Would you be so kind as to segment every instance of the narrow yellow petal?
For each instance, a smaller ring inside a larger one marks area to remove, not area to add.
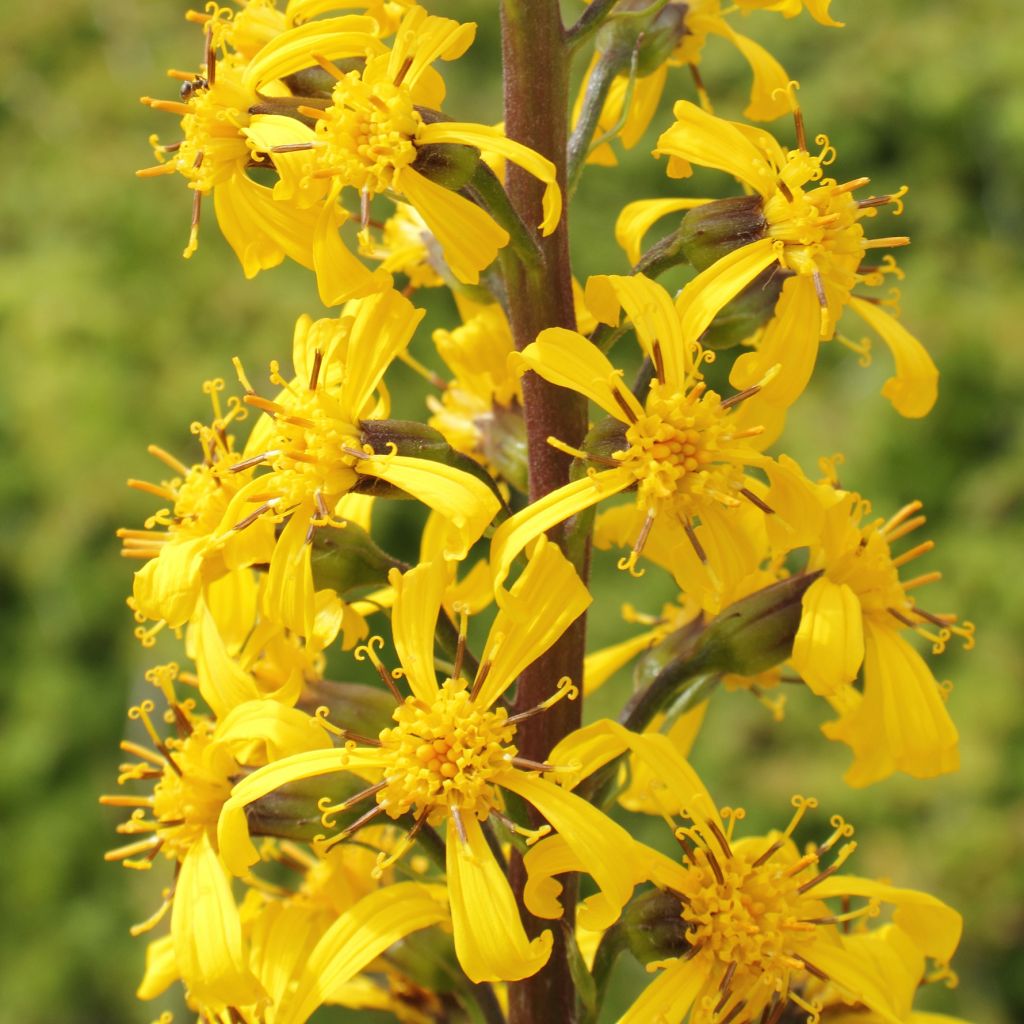
[[[679,314],[671,297],[660,285],[641,274],[631,276],[609,275],[597,275],[590,278],[586,286],[586,302],[599,320],[606,323],[617,323],[619,305],[624,309],[633,326],[642,347],[649,356],[658,348],[665,371],[665,382],[682,390],[693,369],[693,347],[698,335],[683,335]]]
[[[650,630],[617,644],[592,652],[584,658],[584,681],[583,692],[587,696],[595,692],[621,668],[627,664],[638,654],[652,646],[660,635],[654,630]]]
[[[814,693],[824,697],[833,694],[855,678],[864,658],[863,612],[857,596],[847,584],[837,584],[824,576],[813,582],[804,595],[802,615],[793,646],[792,663]]]
[[[828,737],[847,743],[854,752],[854,763],[843,779],[852,786],[864,786],[901,770],[917,778],[929,778],[959,768],[958,733],[950,718],[933,675],[917,651],[895,630],[877,626],[869,619],[866,623],[864,685],[863,699],[837,720],[821,727]]]
[[[764,385],[758,397],[787,408],[803,393],[812,375],[819,348],[820,308],[812,279],[806,276],[797,276],[785,282],[773,316],[766,325],[756,348],[740,355],[736,360],[730,373],[730,383],[740,391],[757,384],[773,366],[780,367],[775,376]]]
[[[144,976],[136,992],[136,997],[141,1000],[150,1000],[162,994],[174,982],[180,978],[174,951],[174,937],[169,934],[147,943]]]
[[[857,896],[890,904],[895,908],[893,920],[911,939],[923,954],[944,963],[952,958],[960,941],[963,922],[961,914],[935,897],[925,892],[897,887],[867,878],[842,874],[824,880],[814,888],[815,897],[824,899],[846,895]]]
[[[264,996],[260,984],[248,969],[243,946],[240,919],[228,876],[205,831],[182,861],[176,883],[171,915],[171,933],[174,945],[174,953],[180,975],[192,998],[202,1003],[229,1004],[244,1006],[258,1002]]]
[[[186,540],[173,539],[165,543],[159,554],[150,560],[134,575],[133,594],[137,609],[141,615],[153,620],[163,619],[173,628],[183,625],[193,614],[201,589],[202,578],[200,572],[205,552],[209,544],[209,538],[199,537]]]
[[[678,101],[672,109],[677,122],[659,137],[655,155],[667,154],[686,164],[693,163],[728,173],[763,196],[768,196],[775,188],[776,175],[760,153],[743,134],[730,123],[707,113],[698,106],[688,101]],[[677,171],[683,176],[691,173],[677,163]]]
[[[730,252],[689,281],[675,301],[680,320],[683,337],[692,340],[700,337],[718,313],[763,270],[776,261],[776,249],[771,238],[763,238]]]
[[[875,1013],[886,1024],[901,1024],[901,1019],[894,1014],[889,988],[885,986],[871,969],[874,965],[867,963],[853,950],[840,943],[828,942],[819,940],[808,947],[808,960],[828,975],[831,981],[842,992],[850,1002],[862,1003]]]
[[[900,414],[909,418],[922,418],[930,412],[937,398],[938,388],[938,370],[924,347],[894,318],[877,305],[851,296],[850,307],[876,331],[889,348],[895,361],[896,373],[883,384],[882,394],[889,399]]]
[[[478,706],[489,708],[526,667],[542,655],[590,605],[592,597],[574,568],[556,544],[540,538],[526,568],[509,591],[503,594],[499,611],[492,625],[483,649],[482,659],[491,663],[490,670],[476,697]],[[551,693],[555,692],[556,680],[552,680]]]
[[[488,213],[461,195],[431,181],[409,167],[404,167],[396,177],[395,186],[418,211],[441,247],[446,261],[453,274],[463,283],[476,284],[479,279],[479,272],[493,262],[499,250],[509,243],[508,233],[496,223]]]
[[[425,311],[414,307],[410,301],[392,288],[353,303],[345,311],[347,315],[355,313],[350,329],[344,378],[339,399],[340,404],[354,423],[367,414],[367,405],[385,373],[397,355],[407,347]]]
[[[516,164],[546,185],[542,201],[542,222],[539,226],[542,234],[547,235],[554,231],[561,217],[562,205],[561,193],[556,180],[556,169],[553,163],[528,147],[507,138],[502,131],[496,128],[478,124],[441,121],[422,126],[417,135],[417,144],[440,143],[452,143],[473,146],[485,152],[496,154]]]
[[[312,265],[316,272],[319,297],[325,306],[332,307],[354,298],[364,297],[391,287],[392,277],[380,269],[369,271],[341,240],[338,229],[347,216],[333,201],[328,201],[320,210],[310,233],[304,237],[312,239]]]
[[[260,608],[267,618],[304,637],[312,637],[316,605],[311,563],[311,546],[306,540],[313,509],[311,505],[299,505],[283,529],[273,551]]]
[[[458,544],[444,553],[446,558],[457,560],[464,559],[469,549],[481,536],[500,508],[500,503],[486,483],[466,472],[435,461],[395,455],[363,459],[357,467],[360,473],[385,480],[414,497],[446,518],[453,526]]]
[[[510,368],[518,371],[533,370],[550,382],[574,390],[588,398],[610,415],[626,423],[627,412],[616,398],[617,394],[637,418],[643,415],[643,409],[626,386],[621,385],[621,375],[598,348],[577,332],[562,328],[549,328],[540,332],[536,339],[520,353],[511,353],[508,358]],[[620,381],[620,387],[613,388],[612,381]]]
[[[610,469],[568,484],[550,493],[507,520],[497,528],[492,539],[490,557],[496,594],[507,576],[513,560],[532,541],[552,527],[575,514],[628,487],[632,481],[629,474],[619,469]]]
[[[242,669],[237,659],[230,656],[213,617],[208,609],[202,608],[190,636],[194,647],[194,654],[201,695],[217,717],[221,718],[237,705],[260,698],[262,694],[251,675]]]
[[[377,890],[365,896],[343,913],[333,922],[314,947],[294,988],[287,992],[275,1017],[276,1024],[302,1024],[343,984],[364,969],[392,945],[412,933],[446,920],[448,916],[443,886],[428,886],[414,882],[400,882]]]
[[[393,570],[390,580],[396,593],[392,616],[392,630],[395,647],[413,694],[427,704],[432,704],[438,692],[434,662],[435,631],[444,592],[448,584],[450,572],[444,561],[440,560],[422,563],[403,575]]]
[[[466,840],[462,841],[453,822],[448,822],[446,864],[456,953],[464,972],[473,982],[518,980],[533,975],[548,961],[552,943],[551,931],[545,931],[532,941],[525,933],[510,885],[489,848],[478,820],[473,815],[465,815],[463,821]]]
[[[602,930],[611,926],[630,897],[634,887],[643,877],[642,862],[629,833],[588,802],[559,785],[535,774],[511,770],[496,777],[496,783],[514,792],[535,807],[578,857],[585,872],[591,876],[601,891],[601,900],[591,897],[583,900],[579,907],[577,920],[581,927],[592,930]]]
[[[795,104],[789,86],[790,76],[770,53],[751,39],[734,31],[724,18],[704,18],[708,31],[727,39],[736,47],[751,67],[753,80],[749,103],[743,114],[745,118],[761,121],[773,120],[791,112]]]
[[[709,954],[701,952],[691,959],[680,959],[668,965],[644,991],[620,1019],[618,1024],[650,1024],[655,1021],[676,1024],[682,1021],[704,986],[712,966]]]
[[[670,214],[704,205],[712,200],[691,198],[637,200],[626,205],[618,217],[615,227],[615,237],[617,242],[624,250],[631,264],[635,265],[639,261],[643,251],[642,244],[645,235],[655,223]]]
[[[267,764],[301,752],[333,749],[330,736],[317,719],[296,708],[285,706],[273,700],[252,700],[234,707],[217,724],[215,736],[218,743],[229,744],[240,760],[249,765]]]

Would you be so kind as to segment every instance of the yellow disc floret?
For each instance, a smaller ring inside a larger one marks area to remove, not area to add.
[[[728,447],[734,436],[729,428],[727,410],[723,409],[720,397],[700,384],[684,394],[654,382],[646,404],[645,415],[628,426],[625,436],[630,448],[613,455],[637,479],[640,508],[655,510],[665,501],[703,495],[731,505],[737,503],[730,492],[743,486],[741,464],[733,459]]]
[[[332,97],[332,104],[318,119],[317,132],[319,140],[326,144],[319,151],[320,162],[326,171],[339,177],[343,183],[372,194],[384,192],[391,186],[396,171],[414,162],[417,154],[412,141],[423,122],[415,107],[410,89],[385,80],[370,84],[364,81],[358,71],[351,71],[335,84]]]
[[[493,783],[496,776],[507,770],[518,751],[512,744],[516,726],[508,723],[505,709],[485,710],[476,706],[464,680],[447,679],[430,706],[410,696],[393,712],[397,725],[380,733],[382,748],[392,758],[384,773],[387,783],[376,799],[393,818],[414,809],[418,814],[427,813],[430,825],[443,821],[450,809],[474,815],[481,821],[500,803]]]

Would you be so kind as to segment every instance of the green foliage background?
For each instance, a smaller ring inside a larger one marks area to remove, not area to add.
[[[134,640],[125,601],[131,567],[118,559],[115,528],[140,521],[153,506],[123,487],[124,477],[151,475],[150,440],[185,454],[190,420],[205,413],[202,379],[230,373],[229,356],[239,352],[252,368],[288,354],[295,315],[319,309],[310,275],[291,265],[246,282],[208,215],[198,256],[184,263],[189,200],[179,180],[135,181],[132,172],[150,161],[146,138],[154,129],[173,137],[172,120],[138,106],[138,94],[172,95],[163,70],[199,59],[198,34],[181,20],[184,3],[50,0],[0,9],[4,58],[0,78],[0,333],[7,382],[0,425],[4,518],[0,538],[0,650],[5,668],[0,725],[0,1023],[29,1024],[148,1021],[156,1014],[131,995],[143,968],[143,945],[126,932],[156,904],[158,881],[102,863],[117,819],[94,802],[114,781],[125,710],[149,661]],[[1011,1024],[1024,1018],[1024,878],[1024,760],[1020,639],[1024,631],[1024,475],[1021,239],[1024,228],[1024,106],[1019,57],[1024,7],[1004,1],[868,3],[834,0],[843,31],[756,14],[743,29],[768,46],[798,80],[810,132],[826,131],[839,150],[839,177],[870,174],[878,190],[912,185],[903,225],[915,242],[904,254],[903,320],[927,343],[943,373],[939,404],[925,422],[901,421],[877,393],[889,370],[884,348],[869,370],[837,346],[827,347],[814,386],[793,415],[785,443],[810,471],[819,455],[845,451],[844,482],[870,495],[879,514],[923,497],[946,580],[932,606],[955,608],[978,623],[979,645],[971,655],[950,651],[935,668],[956,682],[950,706],[963,734],[963,771],[931,783],[897,779],[854,793],[839,781],[848,756],[817,733],[825,709],[797,691],[779,727],[751,698],[720,694],[694,756],[720,801],[748,806],[755,826],[785,821],[792,791],[811,793],[858,824],[857,870],[934,891],[967,914],[957,992],[930,993],[931,1002],[979,1024]],[[628,199],[669,193],[662,167],[647,156],[654,132],[619,171],[589,171],[572,222],[578,276],[627,269],[610,233],[615,212]],[[430,8],[481,22],[478,43],[449,74],[449,113],[489,123],[500,117],[497,17],[493,0],[447,0]],[[749,79],[734,51],[712,39],[702,71],[723,114],[738,115]],[[608,605],[595,618],[594,636],[626,635],[616,609],[625,587],[602,562],[596,579]],[[656,612],[671,589],[652,575],[627,595],[639,607]],[[419,387],[399,371],[395,384],[408,415],[419,414]],[[690,78],[681,71],[672,80],[675,95],[691,98]],[[432,300],[435,324],[451,324],[447,303]]]

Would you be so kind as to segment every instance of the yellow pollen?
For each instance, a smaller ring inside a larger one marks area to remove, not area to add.
[[[316,151],[322,169],[339,177],[344,184],[373,195],[390,188],[396,171],[412,163],[417,155],[413,141],[423,120],[415,109],[410,89],[387,82],[379,82],[372,85],[363,82],[359,72],[352,71],[338,81],[333,90],[332,104],[317,121],[317,137],[326,144]]]
[[[376,798],[393,819],[414,809],[417,817],[425,813],[429,824],[441,822],[451,810],[473,814],[483,821],[499,804],[494,780],[501,772],[507,771],[517,751],[512,742],[516,730],[504,709],[486,710],[474,704],[464,680],[448,680],[429,707],[411,696],[393,712],[397,726],[380,732],[381,750],[391,758],[383,773],[387,783]]]

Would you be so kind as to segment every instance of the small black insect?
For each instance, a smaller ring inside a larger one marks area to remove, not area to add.
[[[205,77],[197,76],[190,81],[182,81],[179,92],[182,100],[187,102],[198,90],[204,90],[209,88],[209,82]]]

